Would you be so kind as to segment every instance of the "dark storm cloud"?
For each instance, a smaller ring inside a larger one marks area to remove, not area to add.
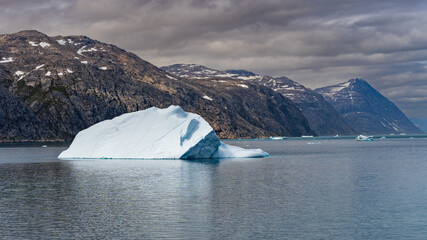
[[[423,1],[318,0],[314,1],[290,0],[283,1],[275,0],[260,1],[256,0],[215,1],[201,0],[130,0],[126,1],[106,0],[56,0],[8,1],[0,0],[0,33],[10,33],[25,29],[36,29],[50,35],[84,35],[117,45],[125,49],[136,53],[145,59],[159,66],[175,63],[197,63],[220,69],[239,68],[249,69],[261,74],[284,75],[313,88],[345,81],[355,77],[363,77],[412,117],[427,118],[427,83],[426,79],[427,41],[427,4]]]

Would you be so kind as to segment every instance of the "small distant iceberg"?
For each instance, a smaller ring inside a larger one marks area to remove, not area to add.
[[[373,141],[373,136],[370,136],[360,135],[356,137],[356,140],[359,141]]]
[[[226,144],[225,144],[221,142],[221,144],[218,149],[213,155],[212,158],[260,158],[269,156],[269,154],[260,149],[246,149],[239,147]]]
[[[289,139],[287,137],[279,136],[275,137],[270,137],[270,140],[282,140]]]
[[[228,145],[221,142],[212,128],[202,117],[196,114],[185,112],[180,106],[171,106],[165,109],[161,109],[154,107],[145,110],[124,114],[113,119],[100,122],[78,133],[69,148],[61,153],[57,158],[64,159],[197,159],[220,158],[258,158],[270,156],[269,154],[260,149],[246,149],[235,146]]]

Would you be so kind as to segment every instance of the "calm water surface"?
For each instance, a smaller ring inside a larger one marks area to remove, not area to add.
[[[371,142],[359,142],[348,140],[228,141],[228,143],[250,148],[261,148],[270,153],[271,157],[263,159],[228,159],[220,161],[140,160],[94,160],[60,161],[55,158],[66,147],[48,145],[47,149],[38,145],[0,145],[0,239],[245,239],[427,239],[427,139],[388,139]]]

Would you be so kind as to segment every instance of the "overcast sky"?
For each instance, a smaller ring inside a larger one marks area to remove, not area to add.
[[[12,33],[26,29],[34,29],[50,35],[85,35],[104,42],[111,43],[137,54],[142,58],[158,66],[180,63],[196,63],[220,70],[231,69],[247,69],[256,73],[274,76],[286,76],[308,87],[314,88],[346,81],[356,77],[364,78],[405,112],[410,118],[427,118],[427,1],[321,0],[306,1],[300,0],[238,0],[234,1],[222,0],[49,0],[0,0],[0,33]]]

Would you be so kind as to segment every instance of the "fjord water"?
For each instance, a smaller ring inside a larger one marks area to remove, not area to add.
[[[67,147],[49,145],[46,149],[36,145],[0,145],[0,239],[155,239],[159,238],[172,239],[425,239],[427,232],[427,139],[407,139],[388,139],[369,142],[357,142],[351,139],[255,141],[227,141],[227,143],[249,148],[261,148],[270,153],[272,157],[261,159],[226,159],[218,161],[144,160],[88,160],[60,161],[55,158]]]

